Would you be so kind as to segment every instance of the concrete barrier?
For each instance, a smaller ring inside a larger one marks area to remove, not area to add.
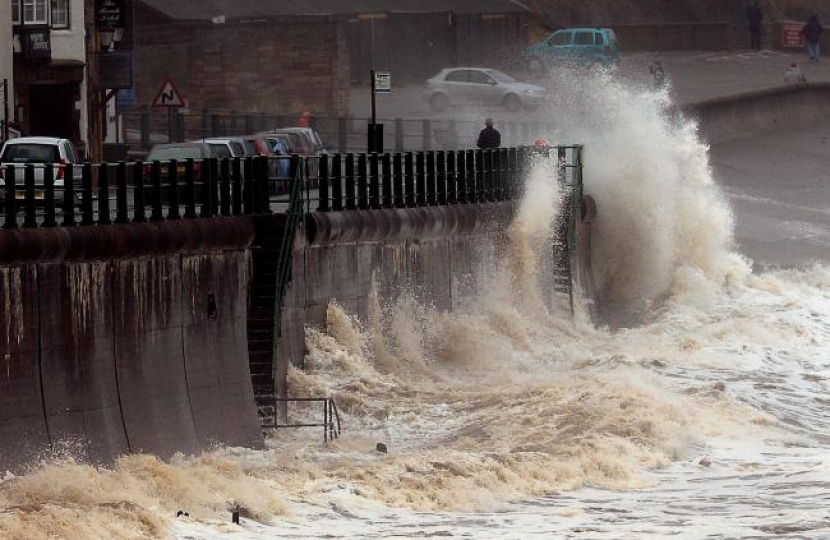
[[[692,104],[683,108],[682,112],[694,118],[699,122],[701,135],[710,143],[722,143],[752,136],[756,134],[796,129],[827,120],[830,116],[830,84],[822,83],[808,83],[806,84],[795,84],[758,91],[733,95]]]
[[[0,357],[4,364],[0,376],[0,471],[19,471],[54,452],[68,453],[88,462],[104,464],[127,452],[149,452],[166,458],[176,452],[197,453],[216,444],[259,446],[263,444],[250,378],[245,330],[247,298],[247,250],[253,238],[253,225],[240,217],[126,225],[11,231],[0,231],[0,330]]]

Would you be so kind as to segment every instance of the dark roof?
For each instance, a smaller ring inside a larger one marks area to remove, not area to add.
[[[458,14],[497,13],[512,13],[525,12],[526,9],[519,0],[174,0],[137,0],[155,11],[174,20],[208,20],[224,15],[227,20],[240,19],[251,19],[280,16],[309,16],[346,15],[368,13],[445,13],[450,12]]]

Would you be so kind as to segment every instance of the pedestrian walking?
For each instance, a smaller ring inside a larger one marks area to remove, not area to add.
[[[501,147],[501,137],[500,132],[493,127],[494,123],[493,118],[487,118],[485,121],[485,128],[480,132],[477,144],[478,148],[485,149],[493,149]]]
[[[813,14],[806,25],[804,26],[802,31],[804,35],[807,52],[809,61],[815,62],[819,62],[820,56],[820,46],[821,36],[823,28],[820,22],[817,14]]]
[[[749,24],[750,33],[751,49],[756,50],[761,50],[761,27],[764,17],[762,9],[760,4],[760,0],[756,0],[746,9],[746,18]]]
[[[784,78],[786,83],[802,83],[807,82],[806,77],[804,73],[799,66],[795,63],[791,63],[789,68],[786,70]]]
[[[655,89],[662,89],[666,84],[666,74],[662,64],[660,60],[655,60],[649,67],[649,71],[652,76]]]

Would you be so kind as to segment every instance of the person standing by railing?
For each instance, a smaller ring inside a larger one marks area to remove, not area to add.
[[[501,147],[501,137],[500,132],[493,127],[494,123],[493,118],[487,118],[485,121],[485,128],[480,132],[477,143],[478,148],[483,149],[493,149]]]
[[[809,61],[818,63],[820,59],[820,46],[821,36],[823,28],[820,22],[817,14],[813,14],[806,25],[804,26],[802,31],[804,35],[807,52]]]

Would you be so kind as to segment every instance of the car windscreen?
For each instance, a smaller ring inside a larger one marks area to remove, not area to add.
[[[245,149],[241,143],[234,141],[229,142],[235,157],[242,157],[246,155]]]
[[[510,76],[502,72],[495,70],[489,70],[485,72],[498,82],[505,83],[514,83],[517,81]]]
[[[60,163],[60,157],[58,149],[56,145],[44,144],[26,143],[24,144],[8,144],[3,154],[0,158],[0,162],[11,163]]]
[[[230,150],[226,144],[214,143],[209,144],[209,145],[213,154],[213,157],[222,159],[223,158],[228,158],[232,157]]]
[[[201,159],[204,157],[202,154],[200,147],[192,146],[184,146],[182,147],[174,147],[158,148],[154,149],[148,154],[147,161],[167,161],[172,160]]]

